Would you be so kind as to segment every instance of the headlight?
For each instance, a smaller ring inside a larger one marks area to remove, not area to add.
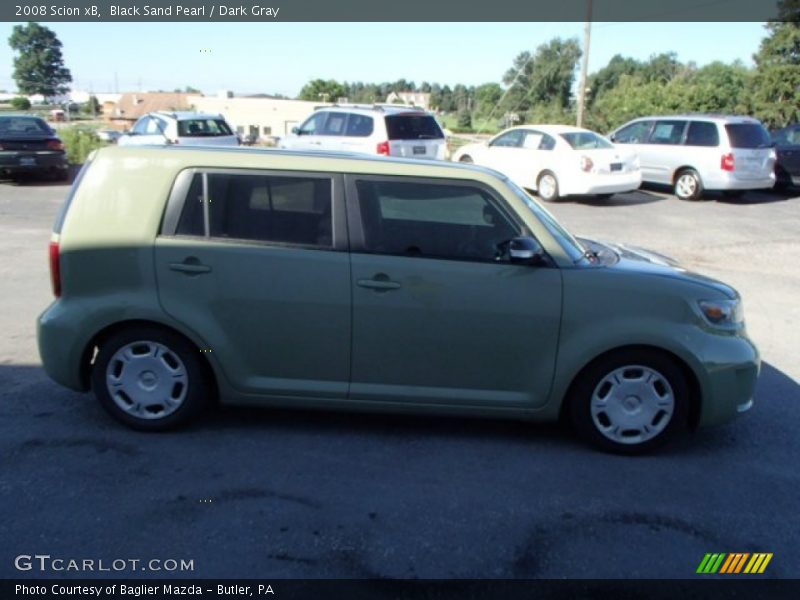
[[[706,320],[712,325],[717,326],[731,326],[739,324],[743,322],[743,314],[742,305],[740,300],[703,300],[698,302],[699,307]]]

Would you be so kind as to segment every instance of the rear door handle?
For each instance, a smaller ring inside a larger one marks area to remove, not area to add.
[[[177,263],[170,263],[169,268],[174,271],[181,272],[188,274],[201,274],[211,272],[211,267],[203,264],[196,260],[192,261],[188,258],[185,262]]]
[[[391,281],[387,275],[381,273],[376,275],[371,279],[360,279],[356,281],[358,286],[379,291],[386,291],[399,289],[401,286],[399,282]]]

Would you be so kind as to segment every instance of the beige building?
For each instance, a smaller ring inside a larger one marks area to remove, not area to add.
[[[331,105],[329,103],[256,97],[233,97],[228,91],[215,96],[191,96],[189,100],[194,110],[211,113],[221,113],[239,135],[247,136],[254,140],[267,140],[273,137],[283,137],[291,132],[292,128],[303,122],[317,107]]]

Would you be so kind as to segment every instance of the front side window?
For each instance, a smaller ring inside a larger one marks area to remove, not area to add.
[[[514,130],[501,134],[491,141],[490,146],[497,147],[518,147],[521,145],[526,132],[518,129],[519,130]]]
[[[299,128],[299,133],[303,135],[311,135],[320,134],[324,127],[326,116],[327,118],[327,113],[323,112],[317,112],[307,119]]]
[[[477,187],[453,184],[363,180],[356,183],[367,252],[414,257],[480,261],[497,261],[503,258],[506,242],[520,234],[520,228],[487,192]]]
[[[623,144],[636,144],[645,143],[651,130],[653,125],[653,121],[638,121],[623,128],[613,135],[613,142]]]
[[[687,123],[680,120],[664,120],[657,122],[649,139],[649,143],[653,144],[676,145],[681,143],[683,132]]]
[[[176,235],[204,236],[206,228],[205,220],[207,213],[209,234],[213,238],[244,240],[332,248],[332,182],[330,178],[263,175],[259,174],[197,173],[192,179],[176,229]]]

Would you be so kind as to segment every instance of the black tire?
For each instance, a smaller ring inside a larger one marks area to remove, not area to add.
[[[468,155],[462,155],[464,156],[460,157],[459,162],[467,164],[474,164],[474,162],[472,158]]]
[[[134,429],[145,431],[160,431],[174,429],[188,422],[206,407],[211,397],[211,386],[198,349],[179,334],[153,326],[145,326],[140,328],[123,330],[104,340],[99,348],[91,376],[92,390],[104,408],[117,420]],[[163,368],[171,368],[175,365],[182,366],[186,375],[185,380],[162,388],[170,388],[169,396],[174,396],[177,390],[182,398],[177,407],[164,409],[164,416],[160,416],[153,406],[143,411],[151,416],[145,418],[135,415],[136,400],[126,393],[126,388],[118,387],[113,398],[108,384],[109,366],[114,359],[114,368],[121,375],[127,367],[137,374],[136,383],[140,388],[135,391],[151,399],[158,399],[143,387],[155,379],[154,389],[161,380],[178,381],[158,375],[160,365],[156,364],[152,370],[135,371],[142,366],[146,369],[150,368],[142,361],[149,359],[148,355],[141,353],[134,359],[140,362],[134,367],[126,366],[122,359],[114,358],[117,351],[131,345],[134,353],[143,351],[145,344],[157,344],[167,350],[160,359],[151,359],[163,363]],[[131,410],[123,410],[122,404],[130,405]],[[146,375],[150,380],[142,380]],[[179,385],[186,387],[178,389]],[[137,348],[136,343],[141,343]]]
[[[567,400],[569,413],[574,427],[582,439],[604,451],[626,455],[636,455],[648,453],[666,442],[686,428],[690,401],[690,392],[686,377],[678,364],[668,355],[652,349],[624,349],[604,356],[592,363],[579,374],[571,389],[570,396]],[[651,386],[656,393],[666,396],[671,391],[673,402],[670,416],[667,409],[657,408],[650,421],[644,403],[635,407],[639,400],[633,393],[617,402],[618,396],[612,396],[613,384],[605,381],[606,377],[625,367],[629,367],[619,379],[622,383],[617,390],[626,394],[625,377],[628,373],[635,378],[638,369],[648,369],[657,374]],[[648,426],[659,430],[650,437],[648,433],[636,437],[630,434],[637,429],[623,429],[617,434],[621,425],[627,424],[623,419],[649,421],[638,431],[647,430]],[[592,400],[596,392],[602,401],[603,393],[608,394],[609,403],[603,404],[611,410],[597,409],[597,416],[593,415]],[[616,428],[608,413],[623,412]],[[634,403],[634,407],[626,406],[629,400]],[[605,423],[606,434],[601,430]],[[621,437],[627,441],[619,441]]]
[[[558,181],[554,173],[550,171],[543,171],[537,178],[537,194],[539,198],[546,202],[554,202],[560,199],[560,194]],[[542,193],[542,183],[545,178],[552,178],[552,187],[549,186],[545,186],[545,194]]]
[[[701,178],[697,172],[693,169],[688,168],[680,171],[676,174],[673,191],[676,197],[682,200],[697,200],[702,196],[704,189]]]

